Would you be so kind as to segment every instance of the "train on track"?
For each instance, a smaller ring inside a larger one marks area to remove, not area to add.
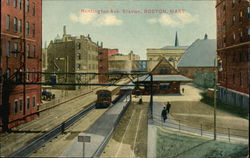
[[[108,108],[111,104],[115,104],[120,98],[126,94],[130,93],[131,94],[135,87],[131,86],[131,83],[128,84],[128,86],[120,87],[110,87],[102,89],[101,89],[96,92],[97,98],[95,106],[97,108]]]

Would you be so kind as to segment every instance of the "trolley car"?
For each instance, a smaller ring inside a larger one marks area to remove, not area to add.
[[[103,90],[98,90],[96,93],[97,95],[96,108],[106,108],[110,106],[112,99],[112,94],[110,90],[102,89]]]

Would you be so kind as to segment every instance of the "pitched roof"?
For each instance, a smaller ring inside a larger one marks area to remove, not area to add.
[[[159,61],[155,67],[153,68],[151,72],[153,73],[157,73],[157,69],[159,69],[163,66],[166,68],[170,68],[171,71],[172,69],[171,73],[178,73],[178,69],[177,71],[169,62],[165,57],[161,56],[160,56],[158,60],[159,60]]]
[[[177,67],[214,67],[214,60],[216,56],[216,40],[214,39],[201,39],[203,40],[197,39],[185,52],[180,59],[177,65]]]
[[[183,82],[188,81],[192,81],[192,79],[190,79],[182,75],[153,75],[153,81],[181,81]],[[139,77],[138,81],[150,81],[150,77],[148,75],[144,75],[144,76]],[[137,81],[136,79],[135,81]]]

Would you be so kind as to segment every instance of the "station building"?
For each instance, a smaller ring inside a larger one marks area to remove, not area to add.
[[[153,93],[154,95],[161,94],[180,94],[180,87],[181,83],[185,83],[193,81],[192,80],[180,74],[169,62],[165,57],[162,57],[161,59],[155,67],[150,73],[152,74],[153,78]],[[142,94],[147,95],[149,95],[151,91],[151,87],[150,84],[151,80],[149,75],[145,75],[141,77],[138,77],[140,78],[133,80],[136,82],[140,84],[144,84],[145,85],[142,89],[142,87],[135,87],[135,93],[139,90]]]

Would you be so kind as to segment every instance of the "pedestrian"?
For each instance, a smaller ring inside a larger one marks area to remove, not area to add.
[[[184,88],[182,88],[182,92],[184,95]]]
[[[161,114],[162,118],[165,124],[165,120],[167,119],[167,112],[166,107],[164,107]]]
[[[167,103],[167,106],[166,106],[168,114],[170,111],[171,105],[168,101]]]

